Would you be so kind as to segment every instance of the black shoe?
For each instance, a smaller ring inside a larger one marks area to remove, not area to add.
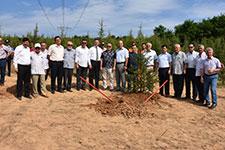
[[[50,93],[55,94],[55,91],[53,90],[50,91],[52,92]]]
[[[64,93],[64,90],[60,89],[62,90],[58,90],[59,93]]]
[[[74,92],[70,89],[67,89],[68,92]]]
[[[77,91],[80,91],[80,88],[77,88]]]
[[[17,97],[17,98],[20,102],[22,99],[22,97]]]
[[[209,109],[212,109],[216,108],[217,104],[213,103],[215,104],[212,104],[211,108],[210,106]]]
[[[86,88],[82,87],[81,89],[85,91],[86,91]]]

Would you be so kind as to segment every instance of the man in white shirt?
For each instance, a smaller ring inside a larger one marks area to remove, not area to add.
[[[195,61],[195,67],[196,71],[195,76],[196,86],[199,99],[197,102],[201,104],[204,104],[204,85],[202,81],[201,83],[201,75],[203,74],[201,68],[203,62],[207,57],[206,52],[205,54],[205,49],[204,45],[199,45],[198,48],[199,55],[195,58],[194,63]]]
[[[14,52],[14,58],[13,60],[15,69],[17,73],[17,96],[18,100],[22,100],[23,90],[24,87],[25,91],[25,97],[31,99],[30,92],[30,87],[31,69],[31,55],[29,45],[29,39],[27,38],[23,38],[23,44],[16,47],[15,51]]]
[[[54,94],[56,89],[56,77],[57,79],[57,83],[58,89],[57,87],[58,92],[62,93],[64,92],[62,88],[62,84],[63,70],[64,50],[64,48],[61,44],[61,37],[57,36],[54,39],[55,43],[49,47],[48,53],[48,57],[50,60],[51,78],[51,93]]]
[[[92,68],[90,58],[89,50],[87,46],[87,40],[83,39],[81,43],[81,46],[80,46],[76,48],[76,52],[75,63],[77,71],[77,90],[79,91],[80,89],[85,90],[85,82],[82,81],[80,77],[84,78],[86,80],[87,75],[88,67],[91,69]]]
[[[195,67],[196,63],[195,65],[195,60],[199,53],[194,50],[195,48],[193,44],[189,44],[188,48],[189,48],[188,52],[186,54],[186,59],[187,57],[185,64],[186,62],[186,72],[185,76],[186,90],[186,99],[191,99],[191,94],[190,90],[191,90],[190,86],[192,83],[192,98],[195,102],[197,96],[196,81],[195,75],[196,71]]]
[[[41,95],[47,98],[47,93],[45,81],[45,77],[46,71],[48,68],[48,60],[46,56],[41,50],[41,45],[38,43],[36,43],[35,46],[35,51],[31,52],[31,70],[32,78],[33,96],[36,98],[38,95],[38,81],[40,81],[40,89]]]
[[[41,45],[41,49],[42,53],[46,56],[47,59],[48,57],[48,51],[46,42],[42,42],[40,43]],[[48,68],[46,71],[45,80],[47,80],[49,73],[50,69]]]
[[[5,81],[5,73],[6,69],[7,57],[14,51],[10,50],[12,49],[8,47],[3,44],[3,40],[4,39],[0,38],[0,85],[3,86]]]
[[[5,44],[4,42],[5,46],[7,46],[8,49],[11,50],[11,53],[8,54],[7,61],[7,75],[10,76],[11,76],[11,65],[13,58],[13,56],[14,52],[13,54],[14,49],[10,46],[10,41],[9,40],[5,40]]]
[[[126,92],[126,80],[125,75],[127,68],[129,55],[129,51],[125,48],[122,46],[124,46],[123,41],[120,40],[119,42],[119,46],[117,50],[116,51],[116,61],[114,61],[116,64],[116,77],[117,89],[115,90],[119,91]],[[122,90],[121,87],[120,83],[122,79]]]
[[[152,50],[152,44],[150,43],[146,43],[146,50],[143,54],[145,58],[146,60],[147,58],[147,62],[146,65],[148,70],[152,70],[155,69],[155,64],[157,59],[157,55],[155,50]]]
[[[167,98],[170,94],[169,89],[170,91],[170,72],[172,59],[171,55],[167,52],[167,47],[166,45],[162,45],[161,50],[162,48],[162,53],[158,56],[157,61],[157,65],[159,69],[158,72],[159,70],[159,81],[160,87],[167,79],[168,81],[165,86],[166,87],[161,88],[160,91],[160,93],[163,97],[164,93],[164,88],[165,90],[165,95]]]
[[[100,71],[101,57],[103,50],[99,47],[100,43],[101,42],[97,39],[95,39],[94,44],[94,46],[90,48],[90,57],[92,68],[91,70],[90,68],[89,75],[89,81],[93,86],[93,80],[95,80],[95,86],[98,90],[99,88],[99,77]],[[90,87],[90,90],[92,90],[92,87]]]

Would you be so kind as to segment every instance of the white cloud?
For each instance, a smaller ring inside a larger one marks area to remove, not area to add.
[[[176,25],[183,22],[185,19],[190,18],[198,17],[199,18],[206,17],[219,14],[220,11],[221,13],[225,3],[218,5],[213,6],[206,4],[200,6],[203,6],[199,8],[199,5],[194,5],[188,9],[184,9],[185,6],[182,6],[182,2],[178,0],[110,0],[90,0],[90,3],[83,16],[80,22],[76,28],[72,30],[68,30],[70,35],[76,34],[81,35],[85,35],[88,31],[91,35],[96,36],[97,34],[97,30],[99,21],[102,17],[105,23],[105,29],[106,33],[110,30],[114,34],[119,35],[123,35],[128,33],[130,29],[134,29],[132,30],[137,33],[138,27],[142,22],[144,32],[149,36],[152,32],[154,27],[161,24],[170,28],[171,29]],[[33,30],[36,23],[38,23],[40,30],[40,34],[53,35],[60,34],[51,27],[40,9],[32,11],[28,16],[22,16],[15,14],[4,14],[0,16],[0,21],[3,27],[3,32],[6,34],[25,34],[28,32]],[[82,11],[86,1],[81,1],[80,7],[78,8],[71,9],[71,7],[65,9],[65,15],[66,25],[70,27],[74,27]],[[56,28],[62,24],[62,12],[61,8],[53,8],[45,7],[48,16]],[[177,15],[171,15],[173,11],[177,12]],[[182,16],[182,14],[186,14],[186,16]]]

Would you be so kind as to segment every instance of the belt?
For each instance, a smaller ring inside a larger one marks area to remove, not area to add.
[[[165,68],[159,68],[160,70],[165,69],[169,69],[169,67]]]
[[[54,62],[63,62],[63,60],[58,61],[52,60],[49,61]]]
[[[2,60],[6,60],[6,58],[1,58],[0,61]]]
[[[118,62],[115,64],[124,64],[126,62]]]
[[[217,73],[215,74],[210,74],[212,75],[204,74],[206,76],[212,76],[217,75]]]

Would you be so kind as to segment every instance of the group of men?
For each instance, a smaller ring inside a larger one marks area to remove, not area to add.
[[[49,71],[51,75],[51,83],[50,90],[53,95],[56,91],[63,93],[66,91],[72,92],[72,78],[75,70],[76,70],[77,82],[76,86],[77,90],[86,90],[86,85],[84,81],[88,76],[90,84],[99,89],[100,72],[102,75],[103,83],[102,87],[106,90],[109,85],[109,90],[114,91],[114,72],[116,75],[116,91],[120,91],[125,92],[131,88],[128,80],[128,86],[127,85],[126,72],[129,72],[131,66],[137,69],[138,65],[136,59],[138,53],[145,56],[147,70],[158,70],[159,84],[161,85],[166,81],[168,81],[163,88],[160,89],[160,94],[166,97],[170,95],[170,75],[172,75],[174,91],[174,98],[181,99],[182,94],[185,82],[186,88],[186,99],[192,99],[197,102],[205,105],[211,108],[215,108],[217,104],[217,97],[216,92],[217,86],[218,74],[222,67],[223,67],[218,59],[213,56],[213,49],[209,47],[205,49],[204,45],[198,45],[198,53],[192,43],[188,47],[189,49],[187,53],[181,51],[181,47],[180,44],[175,44],[173,53],[169,55],[166,44],[161,47],[161,53],[157,56],[156,51],[152,49],[152,43],[142,43],[142,51],[139,51],[135,43],[132,43],[132,48],[128,50],[124,46],[123,41],[118,41],[118,48],[114,51],[112,44],[108,43],[106,48],[102,47],[99,39],[94,39],[94,46],[88,49],[87,40],[83,39],[80,46],[75,49],[72,41],[67,41],[67,46],[65,49],[61,44],[62,42],[61,37],[57,36],[54,39],[55,44],[50,45],[48,49],[45,42],[35,44],[32,52],[29,46],[29,38],[23,38],[23,43],[15,48],[15,51],[4,45],[1,38],[0,41],[0,69],[1,73],[0,84],[4,84],[5,76],[5,66],[7,57],[12,53],[14,54],[13,62],[17,75],[17,99],[22,100],[23,92],[25,97],[31,99],[30,80],[31,78],[32,80],[33,97],[37,97],[40,93],[43,97],[48,97],[45,82],[47,79]],[[212,93],[212,104],[210,103],[209,94],[209,90],[210,86]],[[92,86],[88,89],[92,90]],[[56,79],[57,81],[57,89],[56,86]]]

